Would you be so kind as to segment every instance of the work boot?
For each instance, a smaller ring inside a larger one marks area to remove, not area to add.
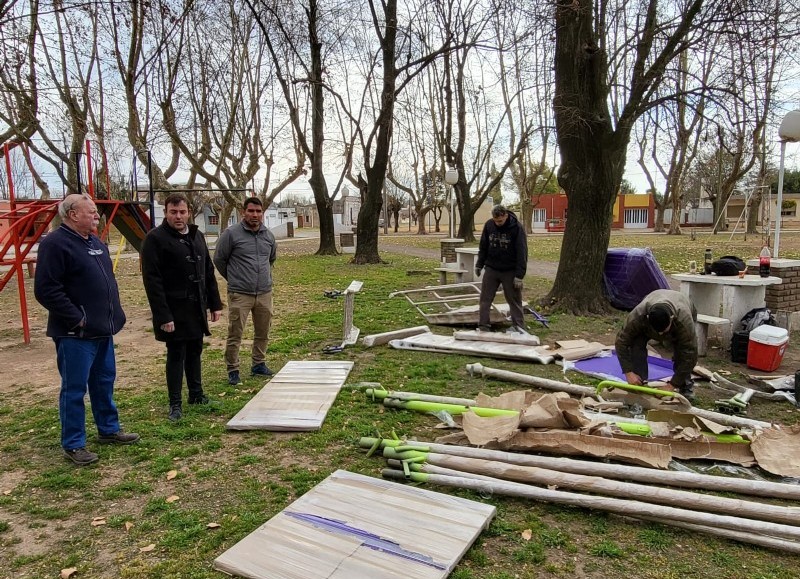
[[[79,466],[84,466],[95,462],[99,459],[98,455],[83,448],[79,448],[75,449],[64,449],[64,455],[75,464]]]
[[[228,372],[228,381],[229,385],[234,386],[239,386],[243,384],[240,378],[240,374],[238,370],[233,370]]]
[[[211,400],[204,394],[200,394],[199,396],[189,398],[188,403],[191,405],[206,405],[211,404]]]
[[[180,420],[182,417],[182,408],[181,404],[174,404],[170,405],[170,409],[168,417],[169,420],[174,422]]]
[[[122,430],[120,430],[116,433],[108,435],[98,435],[98,442],[102,444],[119,444],[123,445],[132,444],[138,441],[140,437],[135,433],[126,433]]]
[[[262,362],[252,366],[251,371],[252,376],[271,376],[275,374],[268,368],[264,362]]]
[[[491,325],[480,325],[479,327],[478,325],[477,331],[482,332],[491,332]]]
[[[688,380],[684,385],[678,388],[679,393],[683,396],[690,402],[694,402],[695,398],[694,391],[694,384],[692,380]]]

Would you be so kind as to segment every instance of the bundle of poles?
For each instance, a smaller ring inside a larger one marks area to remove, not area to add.
[[[472,490],[485,495],[502,495],[605,511],[646,521],[659,523],[791,553],[800,553],[800,507],[779,505],[693,492],[689,489],[764,497],[794,501],[800,500],[800,486],[776,482],[728,478],[681,471],[665,471],[625,465],[619,465],[568,458],[530,455],[470,447],[363,437],[358,444],[370,454],[381,452],[388,462],[388,468],[381,470],[385,478]]]

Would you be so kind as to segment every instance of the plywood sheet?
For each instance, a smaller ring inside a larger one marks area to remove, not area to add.
[[[415,487],[339,470],[334,473],[214,560],[214,568],[237,576],[255,579],[405,579],[409,578],[434,579],[445,578],[496,513],[492,506]]]
[[[290,361],[226,424],[227,429],[240,430],[302,431],[319,430],[340,389],[346,380],[353,365],[351,361]]]
[[[495,358],[530,361],[544,364],[553,363],[553,357],[545,350],[541,350],[527,345],[457,340],[453,337],[445,336],[429,333],[391,341],[389,345],[394,348],[451,354],[464,354]]]

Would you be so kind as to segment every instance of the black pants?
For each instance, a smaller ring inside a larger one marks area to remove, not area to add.
[[[183,378],[185,374],[188,391],[188,397],[190,402],[197,400],[203,396],[201,377],[201,358],[203,342],[202,337],[195,339],[167,341],[166,346],[167,350],[166,365],[166,378],[170,406],[182,403],[182,388]]]
[[[522,305],[522,291],[514,288],[515,271],[497,271],[487,266],[484,270],[479,303],[479,326],[486,326],[490,325],[490,309],[495,297],[498,287],[502,285],[504,297],[509,306],[510,314],[513,325],[521,328],[525,328]]]
[[[648,351],[647,347],[649,339],[646,335],[635,338],[631,346],[630,351],[631,361],[633,365],[633,371],[641,378],[643,382],[648,380]]]

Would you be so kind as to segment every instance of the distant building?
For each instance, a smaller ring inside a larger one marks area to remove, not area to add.
[[[640,229],[653,228],[655,224],[655,206],[653,194],[625,194],[618,195],[614,205],[612,217],[612,229]],[[564,192],[555,194],[546,194],[539,196],[533,208],[532,224],[533,230],[563,231],[568,217],[568,199]]]

